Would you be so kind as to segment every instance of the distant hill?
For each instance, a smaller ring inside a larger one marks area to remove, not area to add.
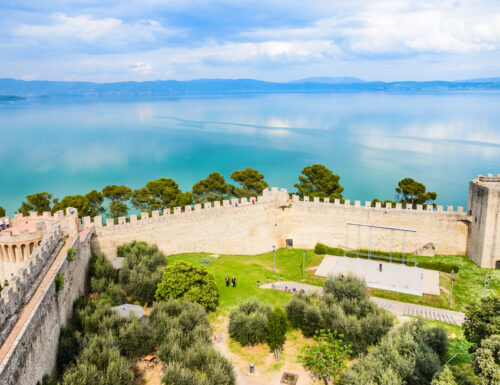
[[[458,81],[454,82],[444,81],[414,82],[410,81],[396,82],[366,81],[359,80],[355,82],[350,78],[325,78],[311,78],[289,83],[278,83],[247,79],[202,79],[185,81],[165,80],[138,82],[128,82],[106,83],[51,81],[26,81],[6,78],[0,80],[0,95],[10,95],[20,97],[64,97],[77,96],[106,97],[141,96],[175,96],[173,97],[204,95],[256,94],[289,93],[320,93],[353,92],[448,92],[479,90],[500,91],[500,81],[496,80],[472,81]]]
[[[306,78],[297,80],[289,82],[290,83],[296,83],[300,84],[305,83],[314,83],[337,84],[344,84],[363,83],[364,80],[354,77],[310,77]]]
[[[26,98],[12,95],[0,95],[0,102],[5,101],[18,101],[23,100]]]
[[[483,78],[471,79],[455,81],[458,82],[479,83],[496,83],[500,82],[500,77],[494,77],[490,78]]]

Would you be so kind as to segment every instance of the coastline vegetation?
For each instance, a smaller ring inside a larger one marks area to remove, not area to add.
[[[182,191],[174,180],[170,178],[161,178],[148,182],[142,187],[134,190],[126,185],[107,185],[101,191],[93,190],[83,195],[78,194],[66,196],[60,200],[47,192],[41,192],[27,195],[17,211],[27,217],[32,210],[41,215],[44,211],[54,212],[71,207],[77,208],[79,217],[89,216],[93,217],[105,213],[110,219],[128,215],[130,208],[150,213],[155,210],[167,210],[180,206],[236,198],[248,198],[260,196],[263,190],[269,187],[262,173],[252,168],[246,168],[242,170],[235,171],[229,176],[236,184],[227,183],[223,175],[216,171],[194,184],[191,191]],[[294,185],[301,199],[305,196],[343,200],[343,188],[340,183],[340,176],[323,165],[315,164],[304,168],[299,176],[299,182]],[[395,189],[396,193],[395,200],[386,200],[383,204],[400,202],[406,205],[431,204],[437,197],[436,192],[427,192],[424,185],[410,178],[403,178]],[[381,202],[377,197],[371,203]],[[2,210],[0,206],[0,218]]]

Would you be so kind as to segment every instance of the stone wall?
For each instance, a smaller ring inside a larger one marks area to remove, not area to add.
[[[495,177],[491,176],[484,177],[480,176],[469,184],[468,212],[471,216],[470,230],[468,236],[468,240],[467,255],[477,264],[482,267],[493,268],[500,262],[500,174]]]
[[[90,238],[95,234],[92,228],[82,233],[82,240],[78,234],[73,239],[60,253],[65,253],[54,261],[55,268],[54,272],[64,273],[64,289],[56,293],[55,283],[51,275],[48,286],[39,288],[41,295],[31,298],[36,301],[27,321],[18,333],[14,344],[10,349],[8,354],[0,364],[0,385],[32,385],[39,381],[45,373],[51,374],[55,371],[58,340],[61,326],[67,323],[72,313],[73,303],[78,297],[84,294],[88,266],[91,254],[90,247]],[[78,252],[72,262],[67,261],[65,254],[68,247],[72,247]]]
[[[444,210],[441,205],[435,209],[431,206],[425,210],[420,205],[416,209],[404,208],[399,204],[394,208],[371,207],[368,201],[363,207],[359,201],[352,203],[324,202],[306,197],[301,202],[298,196],[289,197],[285,190],[267,191],[252,204],[253,198],[209,204],[204,207],[199,205],[175,208],[171,214],[168,210],[162,215],[154,211],[151,219],[146,212],[139,217],[133,215],[128,219],[119,217],[117,225],[110,219],[104,226],[100,217],[96,217],[93,222],[88,218],[83,218],[83,226],[90,226],[94,222],[97,236],[93,246],[110,257],[116,256],[116,246],[135,240],[157,244],[163,252],[170,254],[174,253],[203,251],[217,253],[254,254],[271,250],[273,245],[284,248],[287,239],[293,239],[294,247],[313,248],[318,241],[332,246],[367,247],[370,241],[373,249],[392,251],[400,250],[403,242],[401,232],[376,230],[370,231],[348,229],[355,234],[346,235],[349,222],[413,229],[414,233],[406,239],[406,251],[411,252],[429,243],[434,245],[436,254],[465,254],[467,238],[467,224],[462,220],[466,215],[460,206],[456,212],[450,205]]]

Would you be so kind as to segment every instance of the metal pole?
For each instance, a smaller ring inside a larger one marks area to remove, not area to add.
[[[405,233],[403,232],[402,248],[402,255],[401,257],[403,265],[405,262],[404,250],[405,240]]]
[[[274,257],[273,272],[273,276],[275,276],[276,260],[276,250],[274,244],[273,247],[273,253]]]
[[[359,258],[360,248],[360,230],[361,226],[358,225],[358,229],[357,246],[357,250],[356,257]]]
[[[453,268],[451,273],[452,275],[451,282],[452,280],[451,284],[451,288],[450,303],[450,308],[452,305],[452,299],[453,293],[454,279],[455,281],[454,274],[454,270]]]
[[[369,227],[369,232],[368,237],[369,235],[368,250],[368,259],[371,260],[371,227]]]
[[[392,244],[393,232],[394,231],[390,230],[390,243],[389,258],[389,262],[392,262]]]
[[[490,276],[486,276],[485,281],[483,294],[483,298],[486,294],[486,288],[488,284],[489,286],[489,279],[491,278]]]
[[[303,259],[302,274],[302,278],[304,281],[305,277],[305,261],[306,249],[304,249],[303,252]]]

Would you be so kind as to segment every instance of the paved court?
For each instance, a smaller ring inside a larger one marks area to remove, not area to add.
[[[326,255],[320,265],[317,269],[315,275],[326,277],[331,274],[336,275],[342,274],[346,275],[351,274],[364,279],[368,287],[375,288],[422,296],[420,295],[425,294],[439,295],[439,272],[425,269],[398,264],[365,259]],[[379,269],[381,264],[382,270]]]

